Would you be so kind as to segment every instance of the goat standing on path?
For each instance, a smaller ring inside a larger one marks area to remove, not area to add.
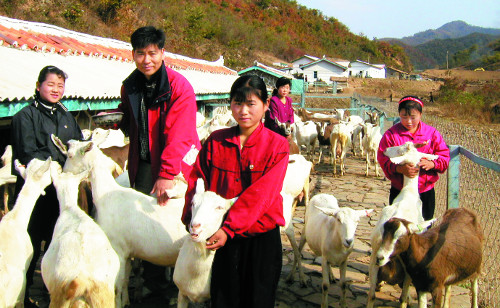
[[[339,208],[337,200],[334,196],[326,194],[319,194],[310,199],[310,203],[306,211],[305,224],[299,247],[300,252],[307,241],[309,246],[316,256],[322,256],[322,272],[323,280],[322,284],[323,296],[321,307],[328,308],[328,290],[331,282],[334,278],[330,267],[338,264],[340,271],[341,307],[346,307],[346,291],[347,287],[346,280],[347,260],[354,247],[354,236],[360,218],[368,216],[373,210],[356,210],[346,207]],[[302,285],[305,285],[303,278],[300,255],[299,252],[299,258],[296,258],[292,267],[292,274],[296,266],[298,267]]]
[[[407,272],[410,276],[418,294],[419,308],[427,307],[426,293],[431,291],[434,307],[450,307],[451,286],[472,278],[472,307],[478,308],[477,298],[478,286],[477,280],[481,270],[483,243],[483,233],[476,214],[464,208],[459,208],[446,211],[440,223],[425,232],[418,234],[421,229],[414,224],[399,218],[392,218],[384,224],[384,233],[381,248],[377,254],[378,265],[382,266],[388,262],[389,258],[400,256]]]

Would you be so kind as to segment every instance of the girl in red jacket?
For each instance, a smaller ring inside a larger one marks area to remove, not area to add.
[[[274,307],[275,294],[282,266],[282,248],[279,227],[284,225],[281,191],[288,162],[289,151],[287,139],[264,127],[261,120],[269,106],[265,84],[261,78],[253,75],[247,75],[237,79],[231,88],[230,97],[232,114],[239,125],[213,132],[202,147],[195,165],[195,173],[190,182],[195,182],[195,177],[202,177],[207,190],[213,191],[227,199],[239,197],[229,211],[220,229],[207,240],[207,249],[216,250],[212,271],[211,290],[212,307]],[[192,194],[187,194],[183,223],[188,225],[191,218],[191,202]]]

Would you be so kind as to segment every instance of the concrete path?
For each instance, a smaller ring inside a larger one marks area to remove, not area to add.
[[[369,241],[371,231],[376,223],[382,208],[387,205],[390,183],[383,178],[374,178],[374,167],[370,168],[370,177],[364,177],[365,163],[361,158],[352,157],[348,155],[346,162],[346,174],[341,177],[333,177],[332,166],[323,162],[316,166],[311,178],[311,196],[320,193],[326,193],[334,195],[338,200],[340,206],[349,206],[356,209],[375,209],[374,214],[369,218],[362,218],[357,228],[354,250],[349,259],[347,277],[350,282],[347,294],[347,307],[366,307],[367,294],[369,287],[367,280],[370,248]],[[320,307],[321,301],[321,260],[315,257],[306,245],[303,253],[304,259],[303,266],[309,282],[306,288],[301,287],[296,273],[295,282],[290,285],[284,281],[290,270],[293,260],[292,249],[286,236],[282,235],[284,253],[282,275],[278,289],[276,307],[284,308],[289,307],[299,308]],[[174,285],[163,286],[162,292],[152,294],[144,298],[142,303],[134,303],[130,307],[139,308],[162,307],[176,307],[177,293]],[[399,307],[400,287],[385,285],[376,295],[377,299],[375,303],[376,307]],[[460,287],[453,287],[453,293],[451,307],[470,307],[470,298],[468,290]],[[48,307],[48,299],[43,294],[42,284],[38,271],[35,279],[36,283],[32,290],[33,297],[38,301],[41,307]],[[299,205],[295,214],[294,223],[297,243],[299,241],[303,225],[304,207]],[[337,285],[331,284],[329,291],[329,307],[339,307],[340,289]],[[412,301],[410,307],[417,307],[415,290],[411,288]],[[334,275],[338,280],[339,276],[338,268],[333,268]],[[134,294],[132,285],[130,295]],[[194,305],[199,307],[204,305]]]

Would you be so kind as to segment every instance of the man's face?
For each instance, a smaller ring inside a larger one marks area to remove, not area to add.
[[[164,49],[159,49],[157,45],[151,44],[144,48],[138,49],[132,51],[134,61],[138,70],[143,73],[148,81],[152,75],[156,73],[162,64],[162,60]]]

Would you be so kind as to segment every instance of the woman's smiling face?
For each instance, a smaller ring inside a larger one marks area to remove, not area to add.
[[[36,88],[39,92],[42,99],[48,102],[53,103],[57,103],[62,97],[64,93],[65,87],[65,80],[64,78],[53,73],[49,73],[44,81],[40,84],[37,82]]]

